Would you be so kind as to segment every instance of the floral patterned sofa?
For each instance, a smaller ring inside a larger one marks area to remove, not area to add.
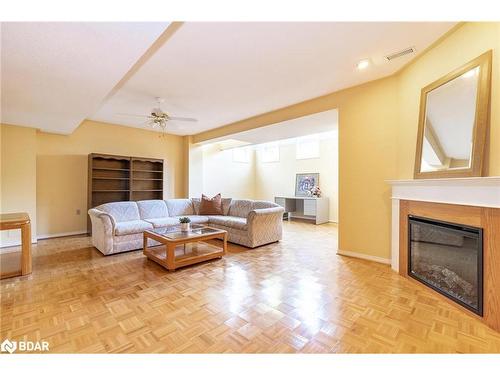
[[[224,215],[198,215],[200,199],[179,199],[130,201],[107,203],[88,210],[92,225],[92,244],[105,255],[143,248],[143,231],[159,227],[177,225],[179,217],[188,216],[193,224],[204,224],[228,231],[228,241],[252,248],[281,240],[282,236],[282,224],[283,208],[275,203],[264,201],[230,199],[226,198],[222,199],[222,206]]]

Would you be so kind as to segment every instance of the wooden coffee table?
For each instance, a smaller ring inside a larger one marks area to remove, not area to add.
[[[164,228],[157,228],[144,231],[143,237],[144,241],[143,246],[143,254],[153,261],[164,267],[169,271],[173,271],[177,268],[217,258],[221,258],[226,254],[227,246],[227,231],[202,225],[192,225],[192,229],[187,232],[181,231],[180,226],[176,226]],[[206,242],[212,239],[222,239],[221,246]],[[150,247],[148,241],[149,239],[157,241],[161,245],[154,245]]]

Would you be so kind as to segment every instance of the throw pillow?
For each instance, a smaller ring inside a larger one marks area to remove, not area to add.
[[[220,193],[211,198],[209,198],[203,194],[201,198],[199,210],[199,215],[223,215],[221,195]]]

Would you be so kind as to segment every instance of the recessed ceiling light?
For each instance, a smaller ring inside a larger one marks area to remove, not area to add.
[[[364,59],[360,61],[356,64],[358,70],[363,70],[367,68],[370,64],[370,61],[368,59]]]

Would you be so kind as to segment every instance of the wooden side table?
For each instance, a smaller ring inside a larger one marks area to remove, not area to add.
[[[22,212],[20,213],[16,213],[0,214],[0,230],[5,230],[20,229],[22,236],[22,242],[21,265],[20,270],[18,269],[0,274],[0,279],[4,278],[30,274],[32,270],[31,235],[31,229],[30,218],[27,213]],[[10,254],[2,254],[0,257],[4,258]]]

